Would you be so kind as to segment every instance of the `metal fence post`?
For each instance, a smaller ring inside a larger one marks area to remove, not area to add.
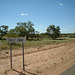
[[[24,64],[24,42],[22,46],[23,46],[23,71],[25,71]]]
[[[12,43],[10,43],[10,65],[12,71]]]

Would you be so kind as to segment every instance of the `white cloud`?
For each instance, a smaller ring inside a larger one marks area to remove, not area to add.
[[[61,2],[59,2],[57,3],[61,6],[65,5]]]
[[[23,16],[26,14],[22,13],[20,14]]]
[[[26,14],[22,13],[21,13],[22,16],[28,16],[27,12]]]

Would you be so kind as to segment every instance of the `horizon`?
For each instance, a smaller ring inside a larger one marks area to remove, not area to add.
[[[0,14],[1,18],[0,16],[0,27],[1,25],[5,25],[9,26],[9,30],[12,29],[14,29],[17,25],[18,22],[27,22],[29,20],[30,22],[31,20],[34,25],[35,30],[41,32],[39,33],[44,33],[46,32],[46,28],[50,25],[60,26],[60,29],[61,33],[75,33],[75,9],[74,10],[75,5],[75,1],[73,0],[72,1],[68,0],[64,1],[66,0],[0,0],[0,10],[1,8]]]

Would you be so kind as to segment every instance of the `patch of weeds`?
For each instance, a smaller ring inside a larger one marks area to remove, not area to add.
[[[38,68],[36,71],[37,74],[42,73]]]
[[[36,48],[39,49],[43,46],[39,46],[39,47]]]
[[[65,52],[64,54],[66,54]]]
[[[2,45],[1,47],[0,45],[0,50],[4,50],[9,49],[9,46],[7,45]]]
[[[5,74],[8,72],[5,70],[4,73]]]
[[[55,65],[57,64],[55,63],[54,63]]]
[[[18,74],[20,75],[27,75],[21,72],[21,73]]]
[[[2,46],[1,49],[7,49],[7,46],[2,47],[4,46]]]
[[[56,67],[56,63],[55,64],[54,62],[53,67]]]
[[[54,44],[56,41],[53,41]]]
[[[7,75],[7,72],[11,70],[7,70],[7,68],[4,72],[5,75]]]
[[[65,60],[63,59],[65,58],[61,57],[62,60]]]
[[[5,52],[5,54],[9,54],[9,52]]]

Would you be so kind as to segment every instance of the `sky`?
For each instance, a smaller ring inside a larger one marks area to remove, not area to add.
[[[46,31],[47,27],[50,25],[60,26],[60,29],[61,33],[75,33],[75,0],[0,0],[0,27],[1,25],[5,25],[9,26],[9,30],[14,28],[16,27],[18,22],[28,22],[28,19],[30,22],[31,20],[34,25],[35,30],[40,32],[41,33],[47,32]]]

